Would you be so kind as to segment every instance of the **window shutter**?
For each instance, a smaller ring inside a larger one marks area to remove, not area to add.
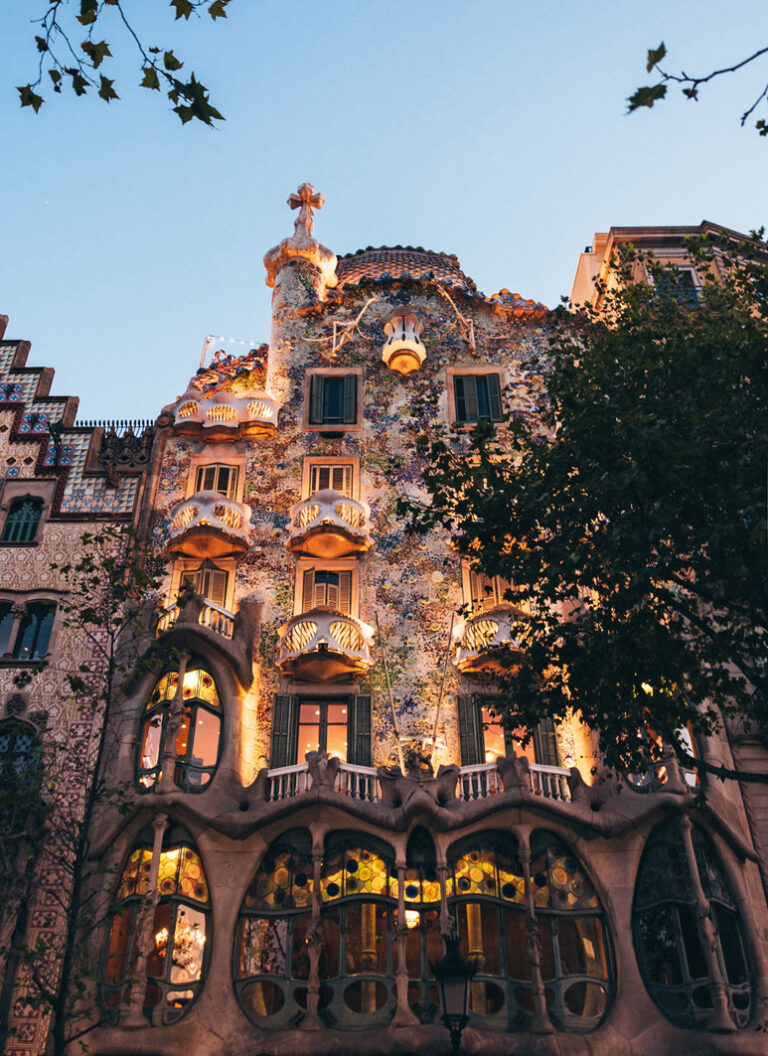
[[[270,768],[276,768],[295,764],[298,747],[298,720],[299,712],[297,699],[295,696],[276,694],[274,698],[272,721],[272,734],[270,758]]]
[[[338,586],[338,599],[336,603],[338,610],[347,615],[351,615],[352,609],[352,572],[351,571],[343,571],[338,574],[339,585]]]
[[[474,765],[484,761],[479,735],[478,705],[475,697],[468,695],[459,695],[457,700],[461,758],[462,766]]]
[[[227,572],[219,569],[211,568],[206,571],[206,585],[205,596],[207,600],[218,606],[224,607],[226,601],[227,583]]]
[[[355,423],[357,419],[357,375],[354,374],[344,375],[344,423]]]
[[[361,695],[351,698],[349,708],[347,760],[354,765],[367,766],[372,766],[371,741],[372,723],[371,719],[372,699],[370,695]]]
[[[310,378],[310,411],[309,424],[322,424],[324,416],[324,377],[320,374],[313,374]]]
[[[325,582],[323,590],[323,600],[318,602],[318,604],[325,604],[328,608],[339,609],[339,577],[326,572],[323,578]],[[320,593],[316,589],[316,597],[320,598]]]
[[[462,379],[464,383],[465,415],[463,421],[470,423],[476,422],[479,417],[477,391],[477,381],[475,375],[465,375]]]
[[[461,375],[456,375],[453,380],[454,384],[454,392],[456,416],[456,420],[464,423],[467,419],[467,415],[465,393],[465,377]]]
[[[554,722],[548,716],[539,722],[534,732],[534,742],[536,759],[541,765],[554,766],[560,766]]]
[[[302,612],[306,613],[315,607],[314,590],[314,569],[308,569],[303,573],[302,594]]]
[[[501,421],[503,416],[500,383],[500,378],[498,374],[487,374],[486,378],[490,420],[494,422]]]

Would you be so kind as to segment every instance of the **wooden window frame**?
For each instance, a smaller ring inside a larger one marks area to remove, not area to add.
[[[446,367],[448,406],[448,421],[450,425],[456,424],[464,429],[470,429],[476,425],[477,421],[463,421],[458,419],[455,394],[454,378],[461,376],[480,376],[494,374],[498,376],[499,382],[501,406],[503,412],[504,393],[508,383],[505,370],[500,365],[484,365],[472,363],[453,367]],[[492,421],[498,427],[503,425],[503,420]]]
[[[336,433],[362,431],[363,411],[363,367],[358,367],[307,368],[305,375],[304,386],[303,419],[302,426],[305,431],[324,433]],[[311,396],[312,378],[316,376],[329,377],[340,377],[348,376],[356,376],[356,412],[354,421],[347,423],[310,423],[311,411]]]
[[[196,481],[199,469],[208,466],[226,466],[237,471],[237,484],[234,495],[230,501],[243,502],[245,479],[246,462],[245,455],[233,456],[229,447],[222,450],[218,444],[204,454],[193,455],[190,462],[185,498],[191,498],[196,492]]]
[[[303,607],[304,573],[312,568],[321,571],[351,571],[351,593],[350,616],[359,620],[360,583],[359,564],[355,559],[341,559],[325,561],[311,558],[298,560],[295,569],[295,588],[294,615],[301,615],[304,611]]]
[[[169,604],[175,603],[178,599],[184,575],[188,573],[197,571],[206,563],[198,558],[181,558],[174,563],[172,578]],[[234,557],[224,557],[208,562],[227,574],[226,602],[222,607],[233,613],[234,591],[234,584],[236,560]]]
[[[308,499],[312,493],[310,489],[312,467],[318,466],[351,466],[352,476],[351,493],[349,497],[359,501],[360,495],[360,459],[356,457],[339,457],[305,456],[302,465],[302,476],[301,493],[302,499]]]

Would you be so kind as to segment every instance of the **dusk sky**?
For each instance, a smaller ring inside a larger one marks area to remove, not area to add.
[[[80,418],[153,417],[182,391],[197,367],[206,333],[247,343],[215,346],[240,352],[269,338],[270,291],[264,283],[263,254],[294,229],[286,198],[302,181],[312,182],[327,200],[314,234],[339,255],[370,245],[408,244],[457,254],[464,270],[487,295],[504,287],[554,306],[570,289],[579,254],[597,231],[614,225],[697,224],[704,218],[745,232],[766,222],[767,141],[738,119],[768,80],[768,62],[704,86],[699,103],[687,103],[677,91],[655,110],[626,116],[626,96],[645,80],[645,50],[665,40],[669,67],[699,74],[737,61],[768,42],[768,6],[764,0],[595,0],[591,3],[501,0],[329,0],[232,0],[227,21],[176,23],[164,0],[126,0],[141,39],[174,49],[208,86],[226,120],[214,131],[195,122],[182,128],[163,96],[140,89],[138,55],[109,8],[101,31],[116,56],[103,67],[122,98],[115,103],[50,93],[39,115],[20,109],[15,87],[33,79],[37,61],[31,17],[45,12],[45,0],[3,3],[0,24],[3,51],[0,108],[4,162],[0,191],[0,312],[11,316],[6,337],[31,339],[30,365],[55,367],[54,393],[80,396]]]

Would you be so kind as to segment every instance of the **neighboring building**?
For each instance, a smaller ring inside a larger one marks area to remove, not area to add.
[[[135,526],[150,454],[152,430],[138,436],[130,428],[127,438],[112,431],[75,424],[77,399],[50,395],[53,370],[26,366],[30,343],[4,339],[8,318],[0,315],[0,719],[0,774],[7,790],[9,775],[25,774],[36,761],[43,738],[68,744],[81,765],[56,784],[51,794],[66,803],[67,818],[77,818],[103,726],[103,714],[79,706],[67,684],[67,676],[95,660],[94,646],[66,624],[61,606],[67,595],[67,577],[51,565],[77,561],[84,551],[80,536],[100,523]],[[4,1051],[19,1056],[34,1056],[45,1049],[47,1028],[46,1006],[37,1002],[38,991],[25,969],[17,947],[24,938],[28,950],[40,946],[46,953],[45,982],[56,978],[50,967],[60,953],[63,914],[72,874],[62,859],[62,848],[49,843],[42,851],[23,838],[26,820],[25,786],[21,782],[15,804],[2,800],[3,898],[0,908],[0,1030],[6,1022],[12,1030]],[[19,871],[20,886],[10,883],[10,874]],[[46,656],[54,659],[47,667],[42,663]]]
[[[543,722],[524,754],[507,743],[494,711],[493,669],[513,644],[503,582],[484,580],[459,562],[447,532],[410,538],[397,512],[397,497],[420,487],[415,436],[440,425],[501,419],[503,391],[520,415],[539,415],[546,398],[547,308],[506,290],[486,299],[453,257],[406,247],[371,249],[338,258],[313,238],[313,214],[323,200],[305,183],[288,202],[299,211],[294,233],[264,257],[274,303],[270,343],[239,358],[217,353],[157,419],[154,460],[140,519],[166,570],[165,595],[155,620],[135,637],[136,676],[108,723],[108,773],[131,787],[121,810],[105,808],[92,835],[111,909],[88,954],[101,975],[87,1047],[92,1054],[370,1054],[448,1052],[432,964],[443,956],[443,939],[457,930],[463,956],[476,960],[466,1052],[595,1054],[759,1053],[763,1047],[768,910],[742,792],[734,783],[713,786],[705,813],[673,759],[646,779],[594,782],[599,747],[576,721],[556,728]],[[726,736],[697,746],[707,760],[733,762]]]

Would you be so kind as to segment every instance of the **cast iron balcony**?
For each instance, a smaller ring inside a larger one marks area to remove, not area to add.
[[[366,552],[370,547],[369,525],[370,509],[367,504],[348,497],[336,490],[326,489],[314,493],[308,498],[291,506],[288,546],[294,553],[330,559]]]
[[[173,552],[200,558],[216,558],[225,555],[245,552],[251,544],[252,529],[250,524],[251,508],[228,498],[216,491],[200,491],[175,507],[172,518],[168,548]]]
[[[469,618],[454,631],[454,639],[456,650],[454,662],[462,673],[470,674],[508,670],[510,656],[520,651],[520,643],[513,635],[513,627],[520,617],[519,611],[508,605],[501,605],[491,610]]]
[[[318,607],[293,617],[280,630],[279,635],[277,665],[282,672],[307,681],[333,681],[361,675],[367,672],[372,665],[370,646],[374,628],[350,616],[325,607]]]

